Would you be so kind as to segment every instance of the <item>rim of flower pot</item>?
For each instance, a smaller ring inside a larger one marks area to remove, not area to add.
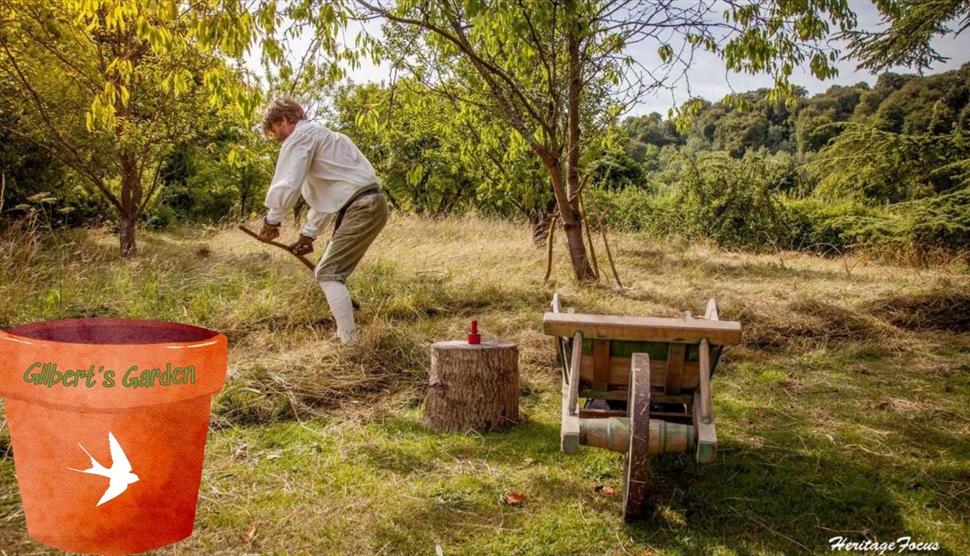
[[[40,342],[56,344],[79,345],[148,346],[169,345],[186,347],[205,343],[216,339],[221,333],[209,329],[189,324],[161,320],[94,317],[85,318],[65,319],[35,322],[6,329],[2,331],[29,342]]]
[[[68,407],[74,410],[115,412],[191,399],[205,395],[213,395],[223,387],[227,372],[228,339],[222,334],[199,326],[159,320],[106,318],[95,317],[82,319],[68,319],[37,322],[0,331],[0,396],[53,407]]]

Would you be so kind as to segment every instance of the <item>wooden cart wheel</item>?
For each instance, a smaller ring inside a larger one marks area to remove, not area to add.
[[[649,357],[645,354],[638,353],[633,355],[630,384],[628,392],[628,412],[630,427],[629,449],[625,457],[625,464],[623,490],[623,510],[624,520],[629,521],[640,516],[643,512],[650,475],[649,466],[649,428],[650,380]]]

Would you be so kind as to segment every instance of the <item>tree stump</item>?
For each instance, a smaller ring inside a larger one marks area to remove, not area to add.
[[[498,341],[469,344],[464,341],[447,341],[433,343],[429,387],[425,403],[425,422],[437,430],[466,432],[470,430],[481,432],[500,430],[516,424],[519,420],[518,406],[519,390],[518,352],[516,344]]]

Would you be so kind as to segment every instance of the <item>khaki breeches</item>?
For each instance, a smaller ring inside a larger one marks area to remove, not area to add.
[[[383,193],[364,195],[356,199],[347,207],[343,217],[315,270],[316,281],[337,281],[344,282],[355,269],[369,247],[388,221],[389,210]]]

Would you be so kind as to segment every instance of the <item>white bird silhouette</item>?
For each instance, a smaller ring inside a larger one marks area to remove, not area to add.
[[[132,473],[132,467],[124,451],[115,436],[109,431],[108,438],[112,464],[109,469],[100,464],[78,441],[78,444],[91,460],[91,468],[84,470],[69,468],[71,470],[105,477],[109,479],[109,484],[107,489],[95,507],[97,507],[125,492],[129,485],[139,480],[138,475]]]

